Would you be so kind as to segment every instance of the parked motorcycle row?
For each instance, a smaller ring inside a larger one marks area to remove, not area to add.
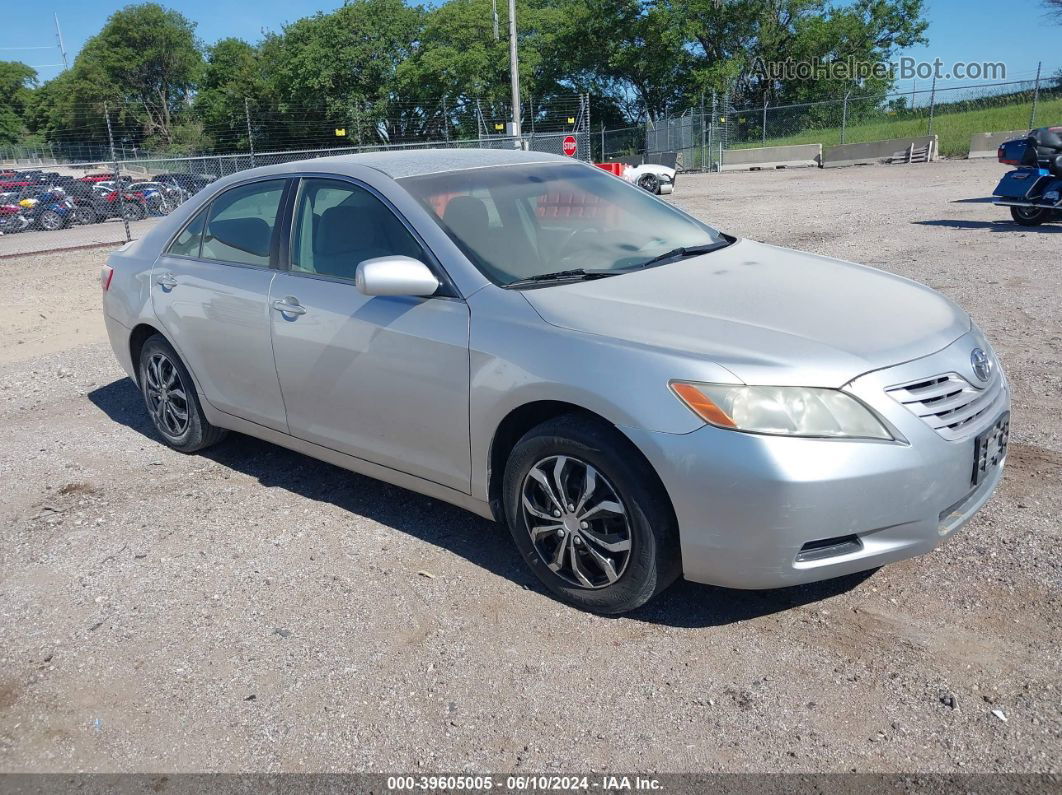
[[[100,223],[113,218],[124,218],[133,222],[151,216],[166,215],[211,181],[210,178],[187,174],[160,174],[149,180],[134,181],[130,176],[118,176],[112,173],[94,173],[78,178],[53,172],[0,170],[0,234],[10,234],[32,229],[54,231],[77,225]]]

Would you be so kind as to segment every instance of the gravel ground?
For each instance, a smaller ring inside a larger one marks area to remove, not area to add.
[[[123,377],[102,337],[96,280],[102,250],[0,261],[0,300],[17,320],[4,325],[0,420],[0,771],[667,771],[1062,771],[1062,596],[1059,558],[1062,457],[1061,225],[1026,231],[1003,221],[1006,211],[979,200],[994,185],[999,165],[961,162],[920,166],[691,176],[680,178],[677,203],[739,235],[869,263],[927,282],[965,305],[993,340],[1013,381],[1014,407],[1011,454],[1001,491],[968,527],[935,553],[860,576],[775,592],[742,592],[680,583],[634,615],[610,620],[581,613],[549,599],[524,569],[504,530],[453,508],[247,438],[236,436],[202,456],[182,456],[156,442],[134,386]]]

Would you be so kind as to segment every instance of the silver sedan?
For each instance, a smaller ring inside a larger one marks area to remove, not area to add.
[[[967,521],[991,495],[1001,476],[1008,434],[1009,386],[991,347],[964,311],[928,287],[871,268],[731,237],[599,169],[563,157],[496,150],[442,150],[370,154],[290,163],[242,172],[211,184],[140,239],[112,254],[102,273],[106,325],[117,358],[139,387],[161,440],[178,450],[193,453],[235,430],[454,504],[507,524],[524,560],[553,594],[587,610],[616,614],[640,606],[681,574],[690,580],[739,588],[771,588],[839,576],[928,552]]]

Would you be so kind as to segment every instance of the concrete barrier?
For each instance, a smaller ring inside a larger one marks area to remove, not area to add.
[[[974,134],[971,138],[968,159],[989,158],[996,158],[998,148],[1003,142],[1019,138],[1024,138],[1029,134],[1027,130],[1004,132],[989,132]]]
[[[928,149],[927,161],[935,160],[937,153],[937,135],[912,138],[892,139],[869,142],[839,145],[827,148],[823,154],[823,168],[886,163],[892,161],[895,155],[911,148],[918,150]]]
[[[808,144],[740,149],[728,149],[723,151],[722,171],[769,169],[799,167],[819,167],[822,162],[822,144]]]

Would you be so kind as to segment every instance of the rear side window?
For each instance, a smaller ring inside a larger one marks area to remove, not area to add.
[[[201,254],[203,258],[263,267],[269,267],[271,244],[286,180],[280,179],[253,183],[228,190],[215,199],[211,204],[202,243]]]
[[[198,257],[204,224],[208,210],[204,209],[176,237],[167,249],[167,253],[176,255]]]

